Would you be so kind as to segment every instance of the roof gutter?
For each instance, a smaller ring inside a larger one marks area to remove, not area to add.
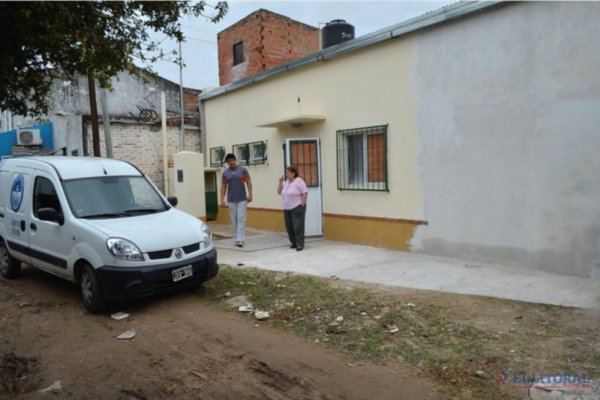
[[[457,3],[389,27],[327,48],[302,58],[286,63],[203,93],[198,96],[201,102],[274,77],[285,72],[289,72],[313,64],[329,60],[363,48],[406,35],[410,33],[451,21],[460,18],[506,3],[502,1],[473,1]]]

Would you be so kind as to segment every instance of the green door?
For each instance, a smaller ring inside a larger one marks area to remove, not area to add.
[[[217,181],[217,176],[215,171],[205,171],[205,192],[206,212],[206,216],[207,220],[215,220],[217,216],[218,210],[218,204]]]

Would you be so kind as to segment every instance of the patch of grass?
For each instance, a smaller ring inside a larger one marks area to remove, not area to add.
[[[221,266],[220,275],[203,286],[200,292],[201,298],[223,309],[237,312],[235,298],[250,302],[255,309],[269,311],[270,317],[266,324],[293,332],[314,342],[319,342],[354,358],[408,364],[445,387],[449,395],[462,399],[509,399],[523,396],[497,381],[500,371],[557,371],[600,375],[600,348],[596,336],[597,320],[588,327],[578,327],[557,323],[561,318],[569,319],[569,310],[564,308],[476,297],[422,292],[396,293],[353,285],[343,285],[340,281],[254,269]]]

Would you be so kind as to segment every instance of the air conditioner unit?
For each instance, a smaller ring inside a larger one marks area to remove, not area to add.
[[[30,145],[41,145],[42,141],[41,134],[39,129],[23,129],[21,130],[17,130],[17,144],[25,146]]]

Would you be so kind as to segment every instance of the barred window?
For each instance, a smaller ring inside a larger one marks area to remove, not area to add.
[[[297,168],[298,174],[304,181],[308,187],[319,187],[318,164],[317,142],[314,140],[307,141],[295,140],[290,143],[290,163]]]
[[[249,143],[250,165],[263,164],[267,161],[267,143],[264,141]]]
[[[347,190],[388,191],[387,172],[387,125],[380,125],[371,127],[341,130],[337,131],[338,190]]]
[[[253,165],[264,164],[267,160],[267,141],[258,141],[256,142],[247,143],[241,144],[237,144],[233,146],[233,154],[236,156],[238,164],[243,165]]]
[[[232,152],[235,156],[237,160],[237,164],[242,165],[248,165],[249,157],[249,151],[248,144],[246,143],[244,144],[237,144],[232,146]]]
[[[211,167],[218,167],[222,166],[224,162],[225,152],[225,148],[221,146],[222,147],[214,147],[210,149],[210,163]]]

